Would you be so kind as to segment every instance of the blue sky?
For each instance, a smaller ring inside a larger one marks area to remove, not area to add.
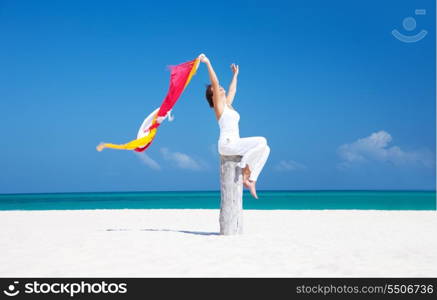
[[[209,57],[223,85],[227,87],[231,78],[230,64],[235,61],[240,67],[238,92],[233,105],[240,113],[240,136],[265,136],[271,148],[270,156],[258,180],[257,189],[435,189],[436,116],[435,97],[435,5],[434,1],[236,1],[179,1],[174,3],[159,1],[8,1],[0,0],[0,124],[1,128],[0,167],[0,193],[117,191],[178,190],[217,190],[219,186],[219,159],[216,151],[219,128],[214,115],[204,97],[204,87],[208,82],[207,70],[203,64],[173,110],[175,120],[162,124],[152,145],[142,156],[130,151],[107,150],[99,153],[94,148],[101,141],[123,143],[133,139],[144,117],[161,104],[168,87],[169,73],[166,67],[193,59],[202,52]],[[416,43],[403,43],[390,33],[395,29],[406,35],[414,35],[424,29],[429,33]],[[406,17],[414,17],[416,28],[407,30],[402,26]],[[426,15],[415,15],[415,9],[426,9]]]

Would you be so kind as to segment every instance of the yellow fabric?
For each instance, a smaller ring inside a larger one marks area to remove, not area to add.
[[[139,139],[133,140],[125,144],[118,145],[118,144],[105,143],[98,145],[96,150],[101,151],[105,148],[119,149],[124,150],[133,150],[137,148],[142,148],[148,144],[152,141],[156,134],[157,128],[153,128],[147,135]],[[188,85],[191,79],[195,74],[201,59],[197,58],[194,63],[192,68],[187,78],[184,88]],[[152,125],[156,123],[157,113],[152,121]]]
[[[157,129],[155,126],[146,136],[145,136],[139,139],[136,139],[129,142],[125,144],[118,145],[118,144],[105,143],[98,146],[96,150],[101,151],[105,148],[108,148],[124,150],[133,150],[137,148],[146,146],[146,145],[152,141],[156,133]],[[157,118],[157,114],[156,114],[153,119],[152,124],[155,124]]]
[[[102,145],[104,148],[108,148],[126,150],[134,150],[134,149],[143,147],[152,141],[156,133],[157,129],[158,128],[154,128],[145,136],[139,139],[134,140],[129,142],[125,144],[119,145],[115,144],[105,143]]]

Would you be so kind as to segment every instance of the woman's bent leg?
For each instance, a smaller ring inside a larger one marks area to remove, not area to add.
[[[270,148],[267,144],[265,147],[264,145],[263,151],[258,159],[258,160],[253,167],[253,169],[251,173],[250,172],[249,180],[256,181],[260,173],[263,168],[270,153]]]
[[[263,152],[263,148],[267,145],[267,140],[263,137],[247,137],[245,138],[241,138],[238,142],[236,146],[237,150],[238,150],[238,154],[243,156],[239,165],[241,168],[245,168],[248,164],[251,172],[257,163]]]
[[[254,180],[257,178],[266,161],[270,151],[270,149],[266,150],[267,145],[267,141],[264,137],[260,136],[256,136],[254,137],[249,137],[241,138],[236,141],[226,145],[226,144],[221,147],[220,153],[224,155],[241,155],[243,156],[238,166],[243,169],[248,165],[251,172],[251,175],[249,179]]]

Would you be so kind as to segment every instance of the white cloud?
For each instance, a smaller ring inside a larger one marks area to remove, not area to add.
[[[153,169],[158,170],[162,169],[161,168],[159,164],[151,158],[144,152],[134,152],[139,159],[146,165]]]
[[[177,167],[184,169],[198,170],[202,170],[204,166],[204,164],[196,161],[188,155],[180,152],[171,152],[168,148],[164,147],[160,149],[163,156],[166,160],[169,160],[175,162]]]
[[[408,164],[418,164],[427,167],[431,167],[435,166],[434,156],[432,154],[429,150],[404,151],[397,146],[387,147],[392,140],[392,136],[385,131],[381,130],[381,131],[376,132],[367,137],[359,139],[353,143],[341,145],[337,150],[337,154],[344,160],[337,166],[342,169],[344,169],[358,163],[373,161],[383,162],[387,162],[398,166]]]
[[[291,160],[285,161],[287,160],[282,160],[275,166],[275,170],[280,171],[293,171],[304,170],[308,168],[304,165],[295,161]]]

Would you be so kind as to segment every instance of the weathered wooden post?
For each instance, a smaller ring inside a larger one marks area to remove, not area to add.
[[[242,175],[242,169],[237,164],[241,161],[242,155],[229,156],[221,155],[220,177],[221,185],[221,192],[220,215],[219,219],[220,225],[220,235],[227,235],[242,234],[243,230],[243,215],[242,196],[243,192]]]

